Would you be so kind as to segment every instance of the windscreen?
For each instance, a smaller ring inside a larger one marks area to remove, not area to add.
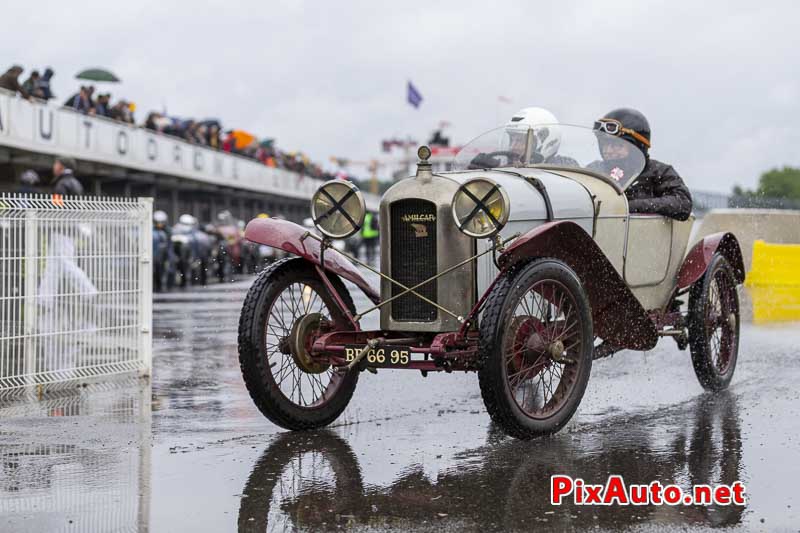
[[[559,124],[547,124],[534,126],[514,124],[490,130],[464,146],[454,158],[453,170],[461,170],[535,166],[539,165],[586,169],[604,176],[616,182],[623,188],[641,173],[646,163],[643,153],[633,144],[624,139],[582,126]]]

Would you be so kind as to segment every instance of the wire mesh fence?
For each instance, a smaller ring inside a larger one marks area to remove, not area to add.
[[[150,199],[120,199],[24,195],[0,195],[0,392],[33,385],[69,383],[99,376],[129,372],[149,373],[151,366],[152,279],[151,274],[152,239],[151,222],[152,203]]]

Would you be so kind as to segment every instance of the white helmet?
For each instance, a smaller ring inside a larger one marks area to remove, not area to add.
[[[166,224],[168,220],[168,215],[162,210],[158,210],[153,213],[153,221],[158,224]]]
[[[556,128],[542,127],[537,126],[546,126],[558,124],[558,120],[553,113],[543,108],[537,107],[528,107],[520,110],[514,114],[506,125],[506,129],[511,136],[525,131],[526,135],[529,128],[535,128],[534,132],[536,137],[534,150],[545,161],[557,154],[561,140],[560,132]]]
[[[179,218],[179,223],[188,226],[194,226],[197,222],[197,220],[192,215],[188,214],[182,214]]]

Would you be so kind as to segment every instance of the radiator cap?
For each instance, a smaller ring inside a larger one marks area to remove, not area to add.
[[[416,177],[423,179],[432,179],[432,165],[428,160],[431,155],[431,150],[427,145],[423,145],[418,148],[417,154],[419,158],[417,165],[417,172]]]

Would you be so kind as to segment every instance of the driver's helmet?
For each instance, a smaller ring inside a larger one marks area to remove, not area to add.
[[[611,111],[595,121],[594,125],[594,129],[610,135],[622,138],[630,142],[639,148],[646,157],[648,156],[648,151],[651,145],[651,132],[649,123],[644,115],[639,111],[629,108],[620,108]]]
[[[545,162],[557,154],[561,141],[561,137],[557,129],[549,126],[558,124],[558,120],[552,112],[540,107],[528,107],[520,110],[513,115],[505,127],[508,135],[509,151],[517,153],[520,157],[524,156],[527,142],[528,129],[534,128],[534,143],[531,163],[538,163]]]
[[[194,227],[197,223],[197,219],[191,215],[189,214],[182,214],[179,218],[179,223],[187,226]]]
[[[166,226],[168,221],[168,217],[166,213],[162,210],[158,210],[153,213],[153,221],[156,227],[162,228]]]

